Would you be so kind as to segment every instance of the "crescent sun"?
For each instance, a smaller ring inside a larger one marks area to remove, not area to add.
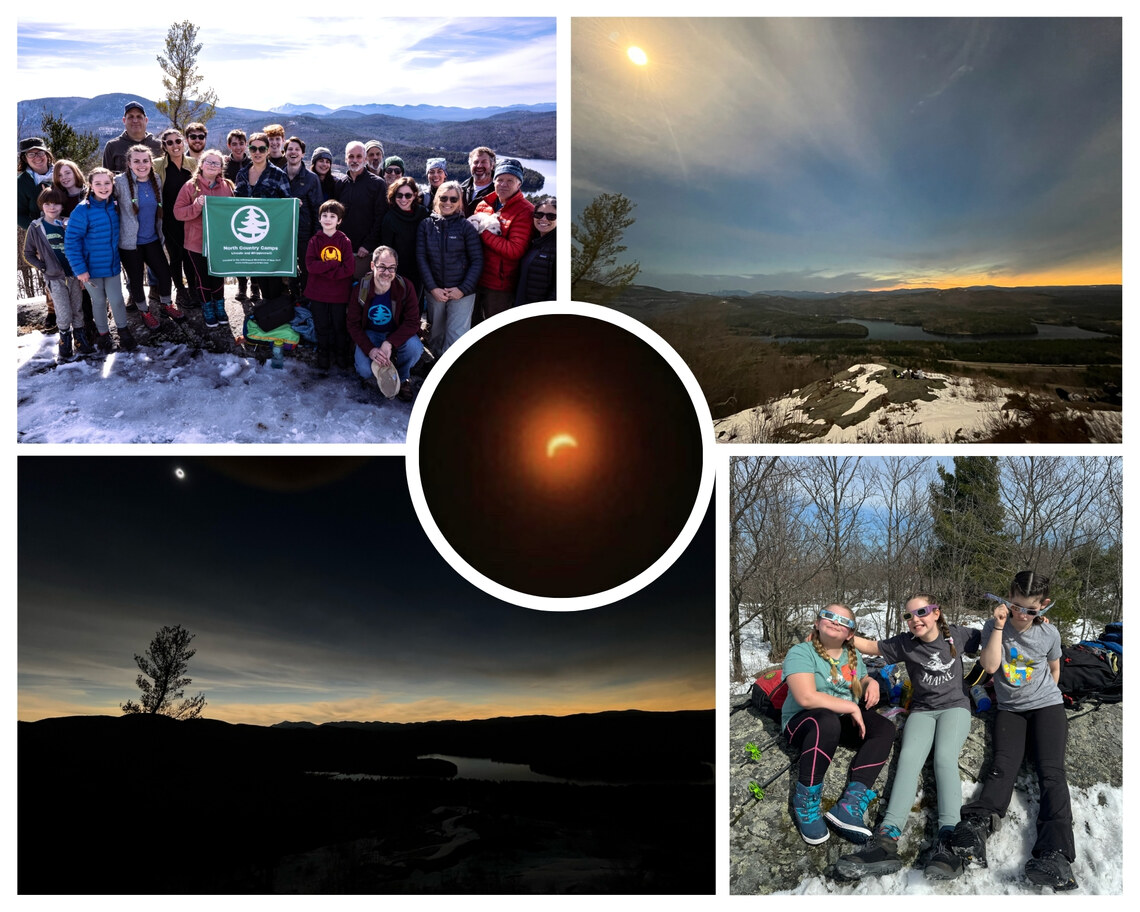
[[[548,458],[552,458],[560,448],[568,446],[577,448],[578,444],[576,440],[572,435],[565,433],[560,433],[551,438],[547,444],[546,450]]]

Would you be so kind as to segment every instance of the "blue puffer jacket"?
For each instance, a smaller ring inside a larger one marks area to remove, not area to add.
[[[119,275],[121,268],[118,248],[119,244],[120,222],[117,206],[114,200],[100,201],[90,194],[87,199],[77,205],[70,218],[65,235],[65,254],[75,275],[88,274],[93,278],[105,278]]]
[[[425,289],[429,292],[437,288],[458,288],[465,296],[474,292],[483,268],[483,246],[478,232],[459,211],[447,218],[434,213],[419,224],[416,252]]]

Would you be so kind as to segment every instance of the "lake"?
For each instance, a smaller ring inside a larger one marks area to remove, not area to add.
[[[556,183],[556,160],[547,160],[527,159],[507,154],[499,154],[497,158],[516,158],[524,167],[541,173],[545,178],[545,183],[541,193],[551,196],[557,196]]]
[[[1035,323],[1036,335],[1016,334],[1001,334],[961,335],[930,333],[925,331],[919,325],[901,324],[886,320],[856,319],[847,318],[835,322],[862,325],[868,330],[867,341],[921,341],[980,342],[1014,340],[1021,341],[1089,339],[1105,339],[1116,338],[1110,334],[1086,330],[1076,326],[1064,326],[1052,324]],[[797,337],[779,336],[772,340],[778,342],[829,341],[839,337]],[[850,341],[860,341],[853,337],[841,337]]]

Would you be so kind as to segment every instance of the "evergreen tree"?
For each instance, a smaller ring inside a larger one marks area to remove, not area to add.
[[[191,678],[185,676],[189,661],[197,652],[188,646],[195,636],[180,625],[163,627],[158,631],[144,654],[133,657],[141,672],[135,681],[142,693],[140,704],[129,700],[120,706],[124,714],[143,713],[162,714],[178,719],[189,719],[199,717],[206,703],[205,695],[200,693],[191,698],[183,698],[185,686],[191,683]]]
[[[617,266],[616,258],[627,249],[621,242],[624,230],[636,221],[630,214],[635,205],[625,195],[604,193],[592,200],[585,208],[580,223],[572,223],[571,296],[576,298],[586,282],[604,286],[603,290],[592,289],[589,296],[596,303],[605,303],[598,300],[599,295],[608,300],[633,281],[640,268],[638,262]]]
[[[75,162],[84,173],[96,165],[96,156],[100,145],[98,137],[91,133],[79,133],[67,123],[63,116],[44,110],[41,122],[41,126],[46,145],[52,152],[56,160],[67,159]]]
[[[159,112],[167,116],[171,125],[184,132],[186,123],[200,122],[205,124],[214,116],[217,94],[210,88],[199,88],[204,80],[197,67],[197,57],[203,45],[195,42],[199,28],[188,20],[170,25],[165,42],[165,56],[157,55],[157,60],[164,74],[162,81],[166,94],[165,100],[157,102],[156,106]]]

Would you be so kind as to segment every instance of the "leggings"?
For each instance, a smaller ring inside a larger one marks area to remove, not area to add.
[[[191,268],[189,280],[193,288],[197,290],[199,300],[207,302],[220,301],[224,299],[224,277],[214,276],[208,272],[208,259],[200,253],[191,250],[187,250]]]
[[[966,708],[956,707],[942,710],[914,711],[908,716],[904,727],[895,775],[883,824],[903,830],[917,791],[919,777],[933,743],[939,829],[956,825],[961,817],[961,780],[958,769],[958,762],[963,744],[970,730],[971,714]]]
[[[1075,860],[1071,805],[1065,770],[1065,754],[1068,724],[1063,704],[1058,704],[1026,711],[999,710],[995,717],[993,743],[993,768],[985,781],[980,795],[962,809],[963,815],[996,813],[1004,817],[1012,796],[1015,780],[1027,747],[1032,744],[1041,797],[1036,822],[1036,838],[1031,855],[1038,858],[1052,851],[1059,851],[1071,862]]]
[[[809,710],[802,710],[790,719],[786,727],[789,742],[801,751],[799,762],[799,782],[806,786],[812,786],[822,782],[838,744],[857,749],[849,770],[849,780],[871,787],[889,757],[896,730],[893,723],[874,712],[860,707],[866,734],[862,740],[851,716],[820,708]]]
[[[170,291],[170,271],[161,242],[156,239],[132,249],[119,248],[120,257],[127,274],[130,293],[140,312],[147,312],[148,304],[143,287],[143,271],[144,263],[155,273],[156,284],[152,285],[158,292],[162,303],[169,304],[171,300]]]

